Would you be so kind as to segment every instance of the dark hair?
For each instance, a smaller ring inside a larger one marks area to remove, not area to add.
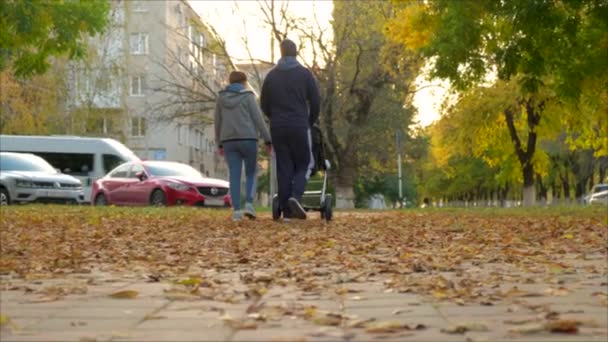
[[[297,47],[295,43],[291,40],[290,39],[286,39],[281,42],[280,47],[281,55],[282,57],[289,56],[297,56]]]
[[[247,78],[246,74],[240,71],[232,71],[229,76],[229,81],[231,84],[234,83],[243,83],[247,81]]]

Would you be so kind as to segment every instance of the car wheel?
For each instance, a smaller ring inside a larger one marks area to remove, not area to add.
[[[105,195],[102,193],[101,193],[97,195],[94,202],[95,206],[103,206],[107,205],[107,201]]]
[[[7,190],[6,189],[2,187],[1,189],[0,187],[0,205],[9,205],[10,203],[10,197]]]
[[[150,204],[154,206],[164,206],[168,203],[167,202],[165,194],[162,190],[158,189],[157,189],[152,192],[150,199]]]

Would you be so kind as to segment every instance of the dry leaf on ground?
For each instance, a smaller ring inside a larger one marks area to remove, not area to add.
[[[139,294],[139,292],[134,290],[122,290],[124,291],[120,291],[110,294],[109,297],[117,299],[132,299],[136,298]]]

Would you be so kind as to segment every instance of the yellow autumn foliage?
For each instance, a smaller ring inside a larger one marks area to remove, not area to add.
[[[6,70],[0,73],[0,82],[1,86],[0,97],[0,103],[1,107],[0,116],[0,132],[3,134],[50,134],[48,122],[53,122],[58,120],[58,88],[53,76],[49,75],[36,76],[26,80],[21,80],[14,77],[10,71]]]
[[[404,5],[396,11],[394,18],[387,23],[386,30],[388,38],[397,43],[404,44],[409,48],[415,50],[419,49],[427,45],[430,41],[438,23],[435,17],[431,15],[430,8],[427,4],[420,2],[407,2],[397,1],[397,5]]]

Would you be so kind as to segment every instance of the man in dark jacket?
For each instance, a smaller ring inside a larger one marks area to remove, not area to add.
[[[264,80],[261,93],[261,106],[263,111],[270,119],[270,128],[277,165],[277,172],[279,203],[284,218],[294,217],[302,219],[306,219],[306,213],[300,203],[314,162],[311,149],[310,129],[319,116],[320,102],[319,89],[311,71],[301,65],[297,60],[297,47],[293,41],[286,39],[280,45],[282,57],[275,68],[271,70]]]

